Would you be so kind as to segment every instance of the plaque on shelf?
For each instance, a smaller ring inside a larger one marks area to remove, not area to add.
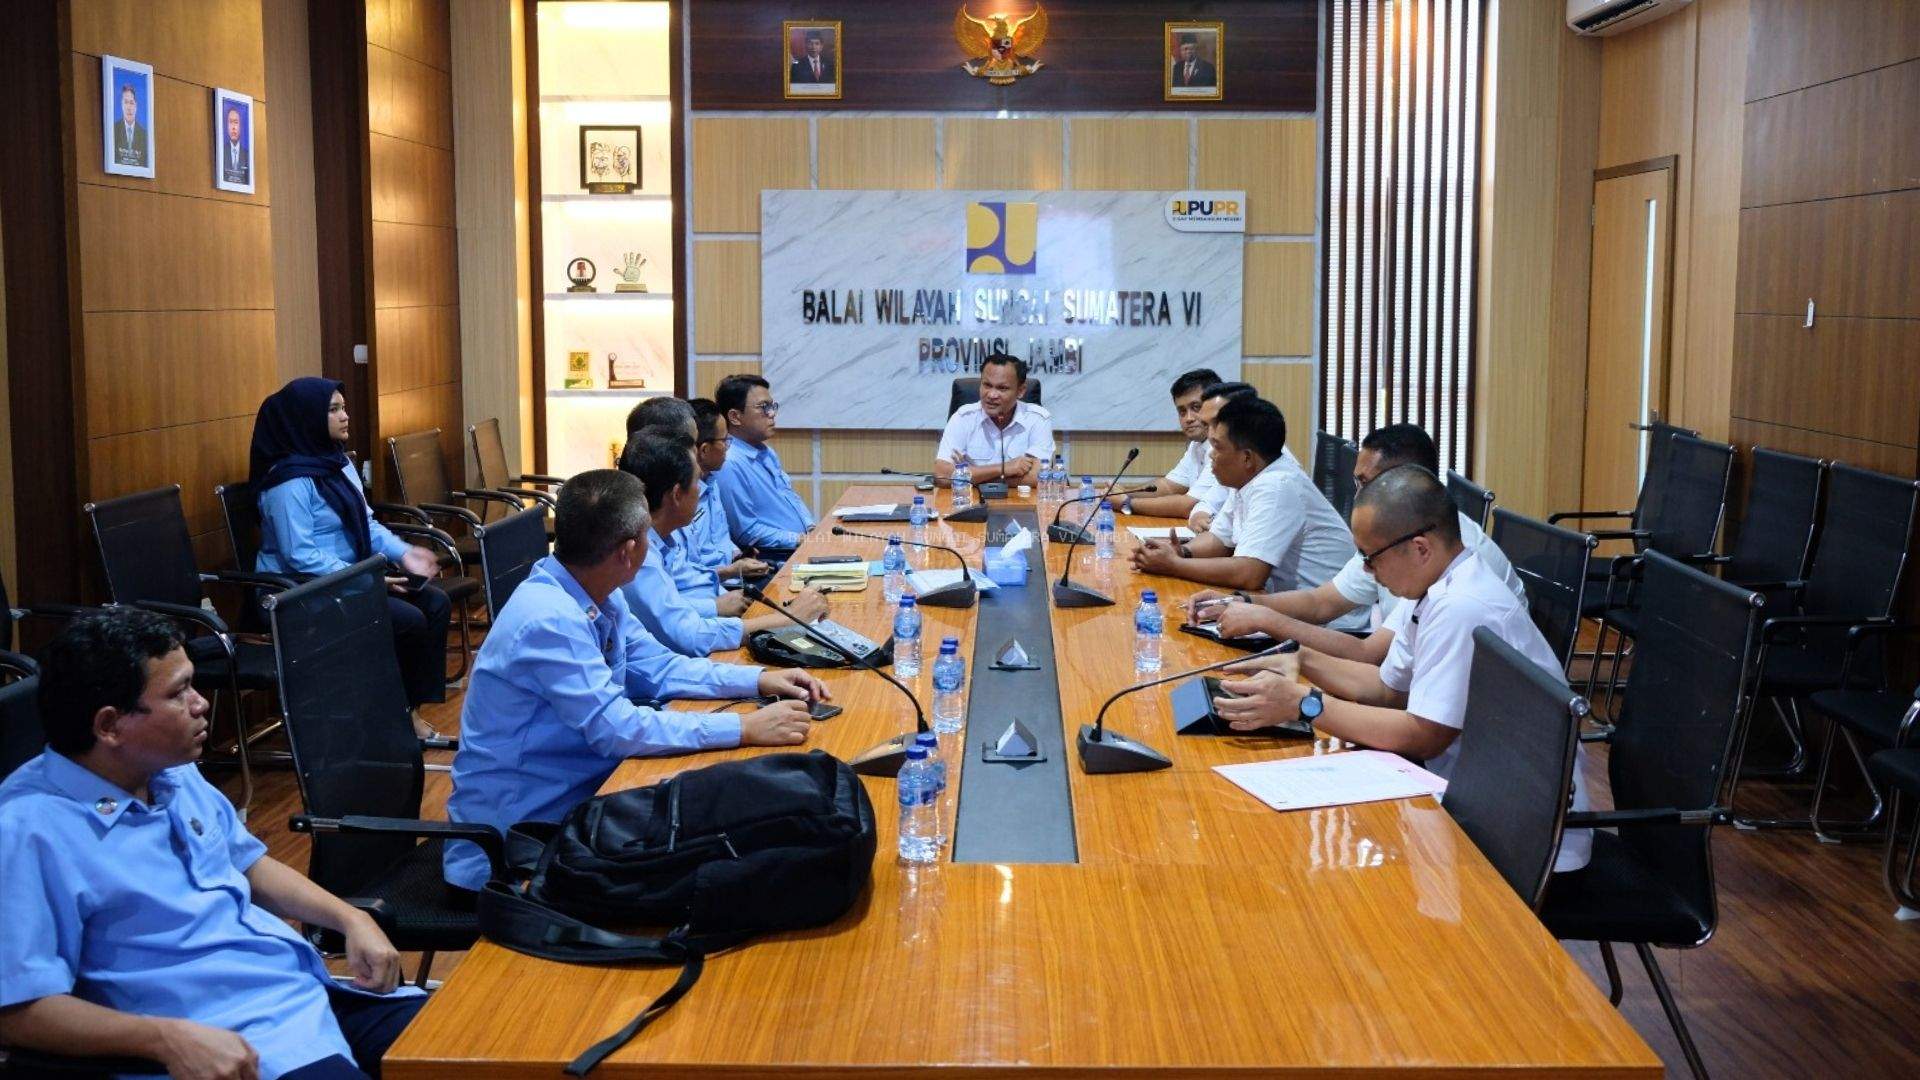
[[[627,252],[623,254],[624,266],[617,272],[620,279],[615,286],[615,291],[622,293],[644,293],[649,291],[647,286],[641,279],[642,270],[648,261],[643,254],[636,252]]]
[[[568,263],[567,275],[571,283],[567,291],[571,293],[592,293],[597,291],[592,283],[597,275],[597,267],[591,260],[584,257],[576,257]]]
[[[586,351],[569,351],[567,369],[563,385],[565,389],[592,389],[594,385],[591,373],[591,354]]]
[[[609,376],[608,387],[614,389],[644,389],[646,385],[644,374],[644,366],[641,361],[631,359],[623,361],[619,358],[617,353],[610,352],[607,357],[609,368]]]
[[[637,126],[583,126],[579,129],[580,147],[580,185],[589,194],[628,194],[640,186],[641,129]]]

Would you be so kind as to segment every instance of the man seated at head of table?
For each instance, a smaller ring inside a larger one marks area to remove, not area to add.
[[[623,451],[619,468],[643,482],[651,522],[643,564],[634,579],[620,589],[631,611],[650,634],[678,654],[697,657],[741,647],[747,633],[791,625],[776,612],[745,619],[704,613],[684,596],[674,583],[674,568],[686,562],[685,543],[680,531],[691,521],[702,493],[694,462],[695,445],[683,430],[652,428],[633,433]],[[810,587],[782,603],[797,618],[809,623],[825,617],[829,606],[825,595]]]
[[[555,821],[595,792],[624,758],[753,745],[786,746],[805,742],[810,721],[806,701],[829,698],[825,685],[806,671],[772,671],[676,654],[653,637],[633,614],[621,589],[637,575],[646,557],[651,524],[642,482],[619,470],[591,470],[569,479],[557,497],[554,554],[537,562],[500,612],[476,658],[462,712],[461,745],[453,763],[449,818],[505,830],[524,820]],[[444,876],[451,886],[477,891],[489,877],[488,861],[476,844],[455,841],[446,847]],[[651,702],[686,698],[741,699],[765,695],[784,699],[747,714],[665,711]]]
[[[1239,731],[1297,720],[1307,697],[1316,699],[1315,727],[1327,735],[1409,757],[1445,779],[1451,776],[1464,723],[1476,628],[1484,627],[1559,679],[1560,663],[1522,602],[1489,564],[1462,545],[1458,513],[1439,478],[1422,466],[1408,464],[1375,476],[1356,496],[1352,528],[1365,567],[1389,593],[1406,599],[1394,608],[1386,627],[1393,635],[1388,656],[1378,665],[1339,657],[1303,645],[1296,666],[1312,688],[1292,676],[1293,658],[1284,656],[1249,663],[1255,672],[1224,680],[1221,688],[1234,697],[1216,698],[1217,711]],[[1567,831],[1554,869],[1564,872],[1586,866],[1591,846],[1590,830]],[[1589,809],[1580,762],[1575,763],[1572,809]]]
[[[79,618],[63,629],[42,654],[38,705],[48,745],[0,786],[0,1042],[59,1055],[83,1054],[151,1059],[175,1077],[365,1078],[427,999],[416,989],[399,989],[400,957],[374,920],[273,858],[196,766],[208,735],[208,703],[192,688],[193,667],[176,624],[160,615],[123,607]],[[349,980],[337,981],[289,919],[342,932]]]
[[[1332,580],[1313,588],[1280,593],[1244,594],[1205,590],[1188,599],[1188,611],[1196,622],[1216,622],[1222,636],[1235,637],[1264,633],[1277,639],[1290,638],[1329,654],[1374,664],[1384,663],[1394,635],[1385,625],[1393,610],[1405,601],[1380,585],[1356,553]],[[1360,489],[1384,472],[1410,463],[1438,476],[1438,453],[1432,438],[1417,425],[1401,423],[1379,428],[1363,438],[1352,476]],[[1482,560],[1523,604],[1526,598],[1523,583],[1505,556],[1475,521],[1464,514],[1456,514],[1463,546]],[[1325,625],[1361,609],[1369,614],[1374,631],[1363,640]]]
[[[934,479],[939,486],[950,486],[956,461],[964,454],[973,484],[999,480],[1011,485],[1031,482],[1040,464],[1055,455],[1051,412],[1021,399],[1027,388],[1029,369],[1025,361],[1004,353],[993,353],[983,360],[980,373],[980,401],[961,406],[947,421],[935,456]]]
[[[777,431],[778,402],[773,399],[768,381],[757,374],[733,374],[722,379],[715,390],[715,401],[727,423],[730,435],[725,468],[714,475],[733,541],[743,550],[771,554],[783,561],[815,526],[814,515],[798,494],[769,441]]]
[[[1166,575],[1230,589],[1276,592],[1315,587],[1331,580],[1353,553],[1353,543],[1337,512],[1297,466],[1283,459],[1287,427],[1279,408],[1250,394],[1227,399],[1215,409],[1209,435],[1213,475],[1230,491],[1209,528],[1187,541],[1157,537],[1144,540],[1132,553],[1132,564],[1138,572]],[[1365,613],[1355,613],[1335,622],[1339,628],[1364,626]]]
[[[1211,476],[1208,442],[1208,417],[1202,412],[1208,391],[1223,383],[1212,369],[1200,368],[1185,372],[1176,378],[1170,390],[1178,424],[1190,443],[1178,463],[1166,476],[1155,482],[1156,493],[1149,495],[1109,496],[1107,501],[1114,509],[1129,513],[1168,518],[1186,518],[1199,503],[1193,492],[1202,478]]]

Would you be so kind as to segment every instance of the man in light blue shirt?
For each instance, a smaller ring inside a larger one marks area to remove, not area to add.
[[[734,542],[743,549],[789,553],[813,527],[815,519],[804,501],[798,496],[775,451],[767,443],[776,431],[778,406],[764,377],[750,374],[734,374],[720,381],[714,400],[725,417],[731,435],[726,468],[715,476]]]
[[[644,484],[651,521],[646,557],[637,576],[621,590],[631,611],[654,638],[682,655],[703,657],[717,651],[739,648],[748,633],[790,625],[777,612],[746,619],[701,613],[675,586],[670,566],[685,561],[684,545],[678,540],[679,529],[690,521],[700,495],[700,483],[696,476],[693,441],[679,431],[643,430],[631,436],[621,458],[620,468]],[[809,587],[782,604],[797,618],[809,623],[825,617],[828,607],[825,595]]]
[[[771,571],[763,560],[743,556],[733,541],[719,485],[713,479],[726,465],[730,444],[725,417],[713,401],[699,397],[689,401],[696,418],[696,462],[703,485],[693,519],[682,529],[687,557],[685,572],[674,570],[676,581],[690,597],[712,596],[718,603],[718,614],[735,615],[745,609],[745,597],[727,591],[724,582],[737,578],[761,578]]]
[[[829,699],[826,686],[806,671],[771,671],[678,655],[661,644],[634,618],[621,589],[635,578],[647,554],[651,526],[642,482],[619,470],[593,470],[576,475],[562,487],[554,517],[555,554],[537,562],[499,614],[475,662],[461,717],[461,745],[452,766],[451,820],[486,824],[503,832],[521,820],[555,821],[594,793],[624,758],[750,745],[789,746],[805,742],[810,721],[806,701]],[[749,698],[756,695],[785,698],[742,716],[727,712],[672,712],[634,703],[636,699]],[[456,842],[446,847],[445,878],[453,886],[477,891],[490,873],[485,855],[472,843]]]
[[[39,702],[49,746],[0,786],[0,1042],[51,1053],[123,1056],[155,1060],[174,1076],[365,1077],[426,1000],[417,990],[397,991],[400,957],[372,919],[272,858],[238,820],[231,804],[194,766],[208,734],[208,703],[191,688],[193,669],[175,625],[151,613],[120,609],[75,620],[43,654]],[[317,952],[282,919],[333,928],[344,935],[351,985],[334,981]]]

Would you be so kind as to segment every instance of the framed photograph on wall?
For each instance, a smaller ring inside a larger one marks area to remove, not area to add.
[[[1198,100],[1222,100],[1224,83],[1224,23],[1216,21],[1170,21],[1165,24],[1163,68],[1165,73],[1165,99],[1169,101]]]
[[[249,95],[217,87],[212,90],[214,143],[214,186],[221,190],[251,194],[256,190],[254,175],[253,100]]]
[[[837,21],[785,21],[782,25],[782,61],[784,97],[788,99],[841,99],[841,23]]]
[[[582,125],[580,129],[580,185],[590,194],[626,194],[636,190],[641,184],[640,160],[641,130],[639,126]]]
[[[154,126],[153,75],[152,66],[104,54],[101,58],[102,86],[102,107],[104,171],[108,174],[154,178]]]

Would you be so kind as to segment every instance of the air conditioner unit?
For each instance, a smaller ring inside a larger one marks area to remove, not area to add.
[[[1611,36],[1674,13],[1691,4],[1694,0],[1567,0],[1567,25],[1576,33],[1583,36]]]

